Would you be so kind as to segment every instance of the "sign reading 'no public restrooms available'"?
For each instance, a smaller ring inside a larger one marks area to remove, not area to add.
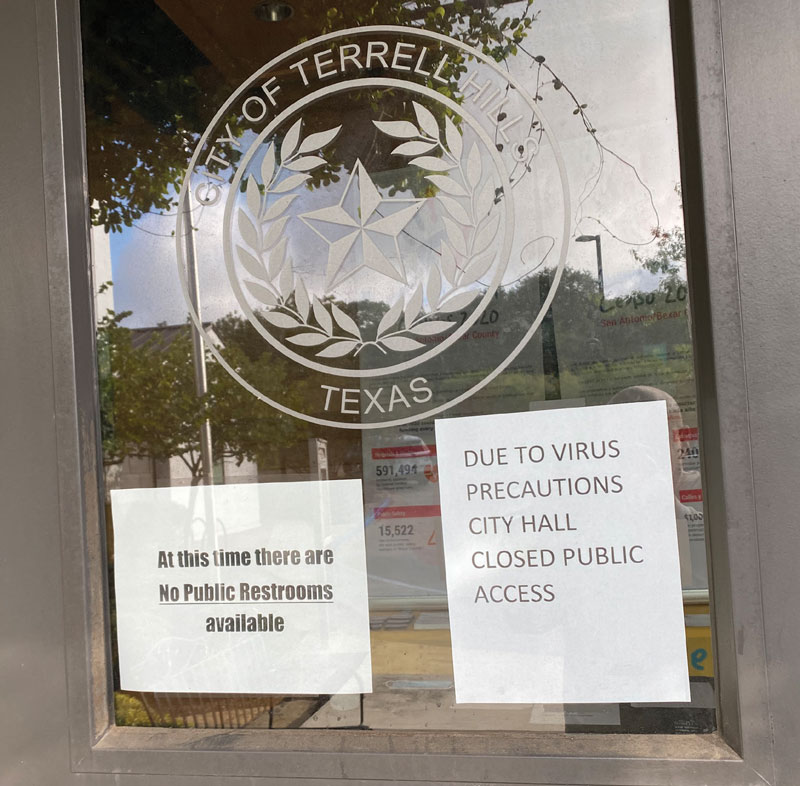
[[[356,480],[119,490],[111,492],[114,524],[117,627],[121,688],[140,691],[224,693],[300,693],[323,694],[372,692],[361,483]]]

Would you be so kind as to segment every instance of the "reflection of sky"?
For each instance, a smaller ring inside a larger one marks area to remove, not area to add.
[[[680,222],[679,198],[674,191],[679,175],[667,2],[616,0],[541,0],[537,5],[539,15],[523,45],[532,54],[542,56],[586,108],[603,144],[629,162],[650,189],[663,228]],[[605,288],[610,297],[653,285],[654,277],[639,268],[629,251],[651,238],[651,229],[658,223],[646,192],[630,168],[607,154],[595,191],[582,205],[576,204],[588,180],[598,171],[598,150],[575,114],[567,91],[546,85],[539,89],[543,99],[540,107],[553,128],[566,162],[573,204],[574,234],[601,234]],[[130,326],[181,322],[187,317],[175,260],[175,217],[148,214],[122,233],[110,236],[115,309],[134,311]],[[215,319],[237,308],[221,260],[204,266],[201,283],[206,320]],[[596,271],[595,244],[571,242],[567,262],[570,266],[592,272]],[[527,56],[521,53],[510,65],[511,72],[533,91],[536,67]],[[299,210],[312,210],[331,202],[330,194],[317,190],[303,192],[296,202]],[[530,179],[519,186],[515,197],[547,208],[537,191],[547,188]],[[531,263],[538,262],[549,244],[544,238],[526,251]],[[556,264],[556,253],[547,258],[547,264]],[[506,6],[504,12],[513,16],[515,6]],[[552,77],[542,72],[544,82]]]

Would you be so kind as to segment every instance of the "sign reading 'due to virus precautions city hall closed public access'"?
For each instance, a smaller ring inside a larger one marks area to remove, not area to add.
[[[457,701],[462,702],[624,702],[689,701],[689,693],[670,453],[665,403],[660,401],[586,408],[441,420],[436,423],[448,596]]]
[[[111,492],[115,539],[114,560],[121,688],[131,690],[165,692],[276,693],[356,693],[372,691],[361,485],[357,479],[332,482],[303,482],[120,490]]]

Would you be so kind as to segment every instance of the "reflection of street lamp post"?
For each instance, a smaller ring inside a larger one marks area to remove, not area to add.
[[[185,236],[187,267],[187,280],[190,299],[198,318],[198,322],[202,326],[202,318],[199,300],[199,281],[195,255],[194,230],[190,208],[183,206],[183,229]],[[204,397],[208,391],[204,344],[198,328],[191,324],[193,357],[194,364],[196,392],[199,397]],[[207,485],[213,484],[213,461],[211,429],[209,419],[205,418],[201,423],[200,434],[200,447],[203,472],[203,482]]]
[[[598,279],[599,291],[601,298],[601,303],[604,298],[604,285],[602,263],[601,240],[600,235],[582,235],[575,238],[576,242],[590,242],[594,241],[596,245],[597,273]]]

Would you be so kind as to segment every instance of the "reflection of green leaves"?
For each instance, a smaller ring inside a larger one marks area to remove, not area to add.
[[[199,448],[200,424],[207,415],[207,397],[198,397],[193,374],[191,328],[189,324],[130,330],[119,325],[131,312],[116,314],[109,312],[99,326],[97,341],[100,360],[100,398],[104,464],[118,463],[128,456],[165,460],[175,456],[181,457],[194,477],[199,477],[201,469]]]
[[[197,395],[192,350],[192,326],[188,324],[131,330],[119,324],[129,313],[109,314],[100,322],[96,341],[100,355],[99,382],[104,465],[119,463],[128,455],[156,462],[174,458],[186,466],[195,483],[203,474],[200,446],[201,426],[210,420],[215,461],[223,455],[259,462],[259,471],[266,471],[281,452],[298,442],[305,457],[307,428],[301,421],[278,415],[252,394],[209,356],[207,370],[209,392],[201,397]],[[285,358],[275,355],[246,319],[230,316],[214,323],[214,333],[219,337],[226,361],[263,394],[276,399],[295,409],[301,409],[308,392],[307,374]]]
[[[144,11],[137,0],[119,0],[112,4],[99,0],[83,0],[81,7],[89,187],[92,222],[113,231],[132,224],[147,211],[171,211],[176,186],[185,175],[188,160],[186,140],[200,137],[206,124],[230,96],[230,84],[239,83],[264,60],[226,59],[226,70],[219,72],[157,4]],[[308,3],[294,12],[303,29],[321,33],[367,25],[422,25],[425,29],[458,39],[500,62],[515,52],[533,21],[532,0],[525,0],[512,19],[496,2],[468,3],[463,0],[437,7],[414,0],[355,0],[332,7]],[[301,141],[301,129],[292,127],[284,137],[281,161],[296,153],[311,153],[334,140],[336,128],[325,131],[331,141],[312,134]],[[236,167],[242,152],[237,146],[246,127],[231,113],[224,133],[235,141],[218,145],[216,153]],[[425,111],[415,114],[419,126],[387,133],[401,139],[414,139],[420,132],[436,139],[437,132]],[[454,96],[453,83],[466,72],[466,58],[453,57],[449,62],[449,84],[427,82],[450,99]],[[264,150],[260,181],[266,188],[272,182],[277,158],[275,144]],[[265,41],[255,56],[268,58],[285,47],[278,39]],[[459,155],[450,137],[452,122],[445,118],[443,135],[451,152]],[[209,170],[228,180],[231,171],[212,161]],[[321,174],[309,181],[315,186],[335,178],[335,174]],[[341,111],[346,115],[354,103],[345,103]],[[398,121],[386,118],[384,127]]]
[[[653,234],[656,241],[655,248],[651,248],[647,254],[637,249],[632,250],[633,257],[643,268],[653,274],[658,275],[662,279],[659,286],[662,290],[669,286],[675,287],[686,284],[686,246],[684,229],[680,226],[676,226],[669,230],[656,229]]]
[[[301,455],[306,461],[308,428],[302,421],[278,413],[243,387],[219,363],[209,362],[208,367],[209,390],[213,405],[210,409],[212,438],[216,455],[223,452],[237,461],[250,460],[258,463],[258,471],[267,472],[272,467],[285,466],[294,446],[299,446]],[[229,316],[214,323],[214,331],[220,338],[226,360],[246,380],[263,394],[296,410],[301,410],[309,394],[308,370],[274,352],[247,319]],[[191,365],[186,370],[191,374]]]

